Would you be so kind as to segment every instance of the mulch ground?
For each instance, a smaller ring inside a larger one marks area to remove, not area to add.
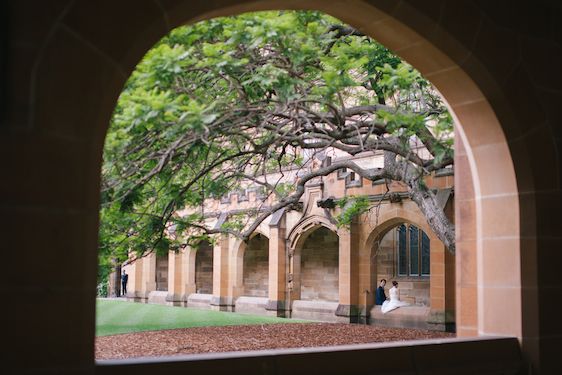
[[[123,334],[100,337],[96,337],[96,359],[117,359],[152,356],[166,356],[184,354],[288,348],[326,346],[394,341],[415,340],[435,338],[451,338],[456,335],[450,333],[410,329],[377,327],[353,324],[313,323],[301,324],[278,324],[191,328]]]

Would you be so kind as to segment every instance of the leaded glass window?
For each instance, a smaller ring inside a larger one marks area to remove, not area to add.
[[[414,277],[430,275],[430,240],[426,233],[416,226],[408,224],[401,224],[396,229],[396,254],[398,267],[397,271],[399,276],[409,276]]]
[[[419,230],[416,226],[410,225],[409,228],[409,251],[410,263],[409,261],[410,267],[409,274],[412,276],[418,276],[419,274]]]
[[[398,275],[407,275],[408,271],[408,262],[406,242],[406,225],[400,225],[397,230],[398,255]]]
[[[421,273],[425,276],[430,274],[430,240],[426,233],[422,231],[421,252],[422,263],[421,268]]]

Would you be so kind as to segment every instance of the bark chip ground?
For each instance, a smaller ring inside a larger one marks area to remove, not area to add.
[[[133,333],[96,337],[96,359],[121,359],[125,358],[218,352],[326,346],[440,338],[451,338],[456,336],[451,333],[412,329],[378,327],[354,324],[318,323],[294,323],[292,324],[275,324],[211,327],[202,327]]]

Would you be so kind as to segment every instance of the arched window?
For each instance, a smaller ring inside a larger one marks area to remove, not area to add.
[[[409,224],[401,224],[396,229],[396,240],[397,272],[398,276],[420,277],[430,275],[430,242],[429,238],[425,232],[416,226]]]

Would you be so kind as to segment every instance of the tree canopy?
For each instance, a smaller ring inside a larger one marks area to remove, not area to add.
[[[106,141],[102,174],[102,200],[100,242],[100,262],[102,266],[125,260],[132,249],[140,255],[150,251],[161,252],[184,246],[187,241],[223,231],[245,238],[272,212],[297,203],[304,192],[304,185],[313,178],[347,167],[369,180],[387,179],[402,182],[440,239],[454,253],[454,228],[436,202],[435,195],[423,182],[426,176],[453,163],[452,131],[453,121],[437,92],[418,72],[371,38],[331,17],[314,11],[275,11],[212,19],[175,29],[148,52],[127,82],[118,101]],[[202,221],[204,212],[194,209],[192,214],[181,216],[175,213],[186,207],[201,207],[207,198],[217,198],[239,186],[242,181],[250,181],[276,197],[274,203],[253,214],[251,223],[237,227],[235,220],[228,221],[219,228],[206,228]],[[345,158],[315,169],[305,168],[308,162],[297,149],[319,153],[334,148],[352,156],[364,152],[384,152],[384,167],[364,168]],[[291,164],[303,165],[303,172],[295,185],[268,181],[263,176]],[[170,227],[188,235],[175,237],[166,234]]]

